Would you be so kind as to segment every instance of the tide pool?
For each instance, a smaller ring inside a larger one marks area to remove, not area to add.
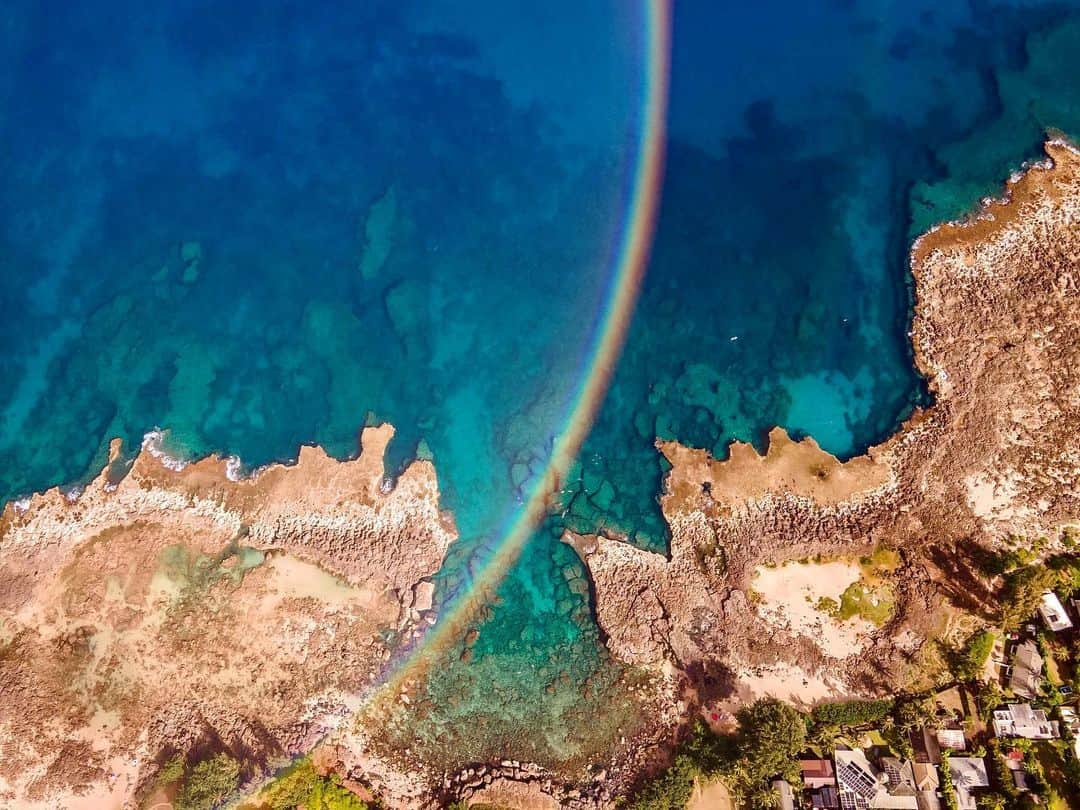
[[[479,550],[495,545],[546,465],[587,368],[587,344],[602,311],[630,195],[645,94],[645,6],[633,3],[371,2],[344,10],[328,4],[182,2],[163,8],[113,0],[62,10],[23,0],[0,11],[0,268],[0,499],[84,479],[104,465],[108,438],[121,435],[130,451],[159,426],[177,454],[237,454],[249,468],[295,455],[298,444],[316,442],[344,458],[366,420],[394,423],[393,469],[421,451],[432,456],[462,536],[438,582],[442,601],[470,587]],[[1074,6],[1039,2],[831,2],[812,7],[777,0],[740,7],[688,0],[675,8],[666,175],[648,274],[613,384],[553,514],[501,585],[485,617],[428,684],[428,700],[400,726],[422,751],[447,764],[505,756],[548,762],[588,761],[634,722],[624,691],[629,674],[607,660],[589,610],[584,571],[558,538],[564,529],[614,532],[661,550],[667,537],[655,502],[663,473],[654,438],[676,439],[722,456],[731,439],[759,441],[777,423],[845,457],[885,438],[925,395],[908,356],[906,250],[914,233],[963,212],[1037,151],[1047,126],[1080,135],[1080,26]]]

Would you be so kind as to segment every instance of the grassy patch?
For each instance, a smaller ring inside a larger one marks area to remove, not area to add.
[[[1065,810],[1080,806],[1080,787],[1072,782],[1066,772],[1065,758],[1068,754],[1063,749],[1064,745],[1048,742],[1038,742],[1033,747],[1032,752],[1041,771],[1046,789],[1045,801],[1050,810]]]
[[[894,602],[891,588],[886,582],[874,587],[869,587],[861,581],[853,583],[847,587],[841,596],[838,608],[834,615],[842,622],[857,617],[865,619],[877,626],[883,625],[893,616]]]
[[[259,810],[291,810],[300,806],[307,810],[367,810],[368,805],[342,786],[335,775],[324,777],[317,772],[308,757],[294,763],[258,793],[256,801]]]
[[[885,575],[890,574],[898,569],[902,561],[898,551],[884,547],[878,547],[872,554],[860,558],[859,563],[863,573],[863,578],[870,584],[877,584],[884,580]]]

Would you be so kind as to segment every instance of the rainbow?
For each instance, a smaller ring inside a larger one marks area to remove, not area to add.
[[[486,603],[546,515],[551,496],[557,492],[593,424],[608,389],[627,334],[646,269],[659,207],[665,155],[667,107],[670,67],[671,0],[643,0],[646,25],[646,61],[641,124],[635,146],[631,191],[623,218],[624,226],[614,247],[610,280],[604,296],[603,316],[594,323],[586,353],[587,363],[569,407],[564,429],[556,436],[548,466],[530,489],[522,507],[476,567],[472,582],[449,605],[445,605],[436,625],[423,636],[422,641],[394,661],[367,705],[379,702],[381,698],[394,699],[406,683],[422,679],[441,654],[456,644],[477,610]]]

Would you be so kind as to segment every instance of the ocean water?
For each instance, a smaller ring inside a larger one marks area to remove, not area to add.
[[[11,0],[0,12],[0,500],[83,479],[102,466],[108,438],[121,435],[132,449],[151,428],[165,428],[174,453],[235,453],[249,467],[295,456],[299,443],[317,442],[343,457],[355,452],[357,429],[369,419],[394,423],[391,468],[430,453],[462,534],[438,583],[443,601],[468,588],[478,549],[496,544],[566,424],[625,223],[644,99],[646,11],[642,2],[405,1],[352,4],[276,2],[147,4],[114,0],[79,5]],[[972,0],[735,4],[680,0],[674,13],[669,135],[662,203],[648,274],[611,389],[555,511],[508,575],[483,620],[454,651],[400,727],[412,745],[449,765],[495,756],[578,763],[598,756],[635,722],[624,688],[632,676],[605,658],[577,561],[557,539],[564,529],[614,531],[657,550],[667,539],[655,501],[662,473],[653,438],[672,438],[722,454],[731,439],[758,441],[777,423],[845,457],[885,438],[925,394],[908,356],[906,250],[914,234],[936,221],[960,215],[1038,150],[1047,127],[1080,136],[1080,7],[1073,3]]]

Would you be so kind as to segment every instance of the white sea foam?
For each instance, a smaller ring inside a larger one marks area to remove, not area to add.
[[[159,461],[166,468],[178,472],[189,466],[187,461],[172,456],[163,449],[163,444],[166,432],[160,429],[155,429],[145,434],[141,445],[142,449]]]
[[[86,486],[82,485],[76,485],[69,488],[64,494],[64,496],[69,503],[73,503],[77,501],[84,491]]]
[[[18,514],[23,514],[30,508],[31,502],[31,496],[27,496],[13,501],[13,509]]]
[[[237,455],[233,455],[226,458],[225,463],[225,471],[227,479],[233,482],[238,482],[244,478],[242,461]]]

